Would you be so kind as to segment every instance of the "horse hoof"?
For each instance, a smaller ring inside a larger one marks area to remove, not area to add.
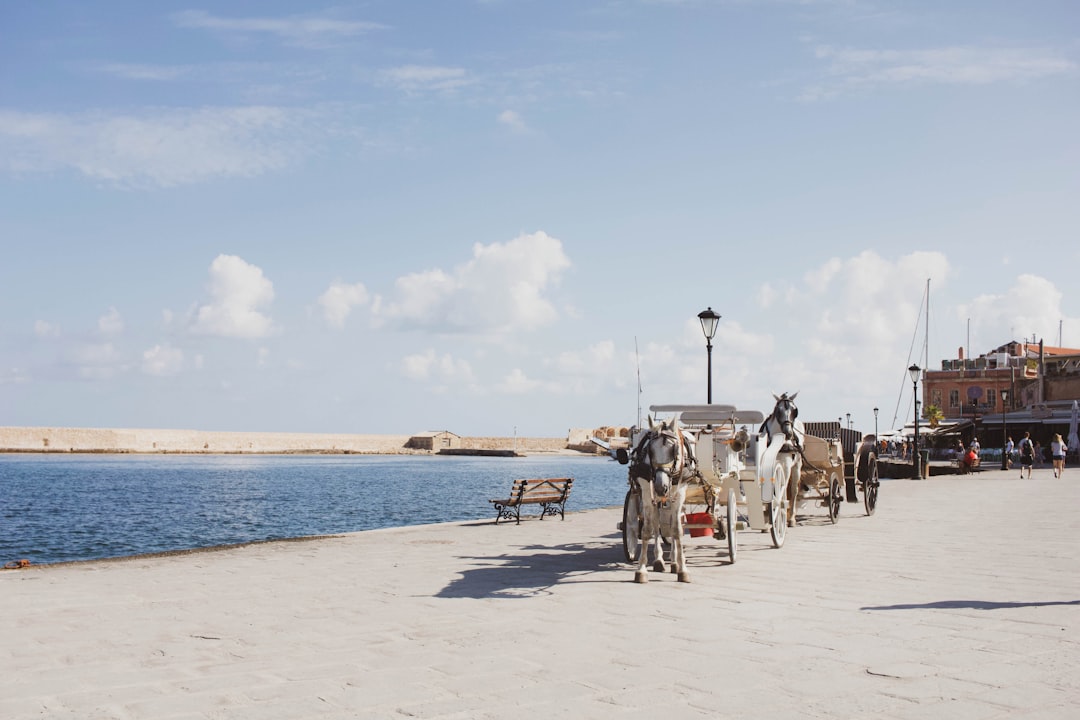
[[[678,573],[678,582],[689,583],[690,581],[690,577],[687,571],[683,571]]]
[[[787,526],[790,527],[795,527],[796,523],[794,519],[788,519],[787,522]]]
[[[671,573],[674,574],[679,573],[677,566],[673,564],[671,567]]]
[[[652,567],[654,571],[663,573],[666,569],[666,568],[663,562],[655,561]]]
[[[640,584],[645,584],[649,582],[648,574],[644,572],[636,572],[635,575],[634,582]]]

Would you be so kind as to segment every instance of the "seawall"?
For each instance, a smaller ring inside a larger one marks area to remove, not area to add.
[[[408,448],[409,435],[382,435],[252,432],[227,432],[169,429],[112,429],[44,427],[0,427],[0,452],[81,453],[296,454],[431,454],[431,451]],[[522,453],[555,452],[567,450],[567,438],[462,437],[460,447],[466,449],[514,449]]]

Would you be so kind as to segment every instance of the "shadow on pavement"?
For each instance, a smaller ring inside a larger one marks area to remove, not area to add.
[[[572,577],[575,582],[615,582],[633,579],[630,572],[626,577],[582,578],[590,573],[625,567],[625,563],[620,563],[622,547],[614,543],[604,545],[594,543],[557,546],[526,546],[521,548],[524,554],[462,558],[480,563],[491,563],[465,570],[461,577],[450,582],[436,597],[443,598],[498,598],[509,599],[526,598],[547,593],[550,588]]]
[[[886,610],[939,609],[966,609],[989,610],[1031,607],[1071,605],[1080,606],[1080,600],[1066,601],[1020,602],[994,602],[974,600],[948,600],[929,603],[913,604],[901,604],[882,606],[866,606],[859,609],[869,611]]]

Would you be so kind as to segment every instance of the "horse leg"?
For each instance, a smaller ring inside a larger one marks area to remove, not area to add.
[[[794,527],[796,524],[796,505],[798,496],[801,486],[801,458],[796,457],[794,462],[788,479],[787,494],[788,503],[787,516],[787,527]]]
[[[643,520],[641,547],[634,579],[636,583],[647,583],[649,579],[646,567],[648,561],[649,547],[656,537],[657,552],[659,552],[659,528],[656,519],[657,511],[653,502],[645,501],[642,508]]]

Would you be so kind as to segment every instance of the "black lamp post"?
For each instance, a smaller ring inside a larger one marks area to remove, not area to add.
[[[1003,443],[1002,448],[1002,457],[1001,470],[1008,470],[1008,456],[1006,450],[1008,441],[1006,419],[1006,402],[1010,392],[1006,390],[1001,390],[1000,393],[1002,404]]]
[[[878,435],[878,420],[879,408],[874,406],[873,410],[875,421],[875,440]]]
[[[718,320],[722,317],[709,307],[697,315],[707,342],[708,368],[707,370],[708,382],[707,400],[708,404],[712,404],[711,351],[712,353],[712,345],[711,341],[715,334]]]
[[[921,372],[921,368],[914,364],[907,369],[913,383],[913,390],[915,398],[914,442],[913,466],[915,479],[921,479],[921,458],[919,454],[919,419],[917,393],[918,389],[918,382]]]

